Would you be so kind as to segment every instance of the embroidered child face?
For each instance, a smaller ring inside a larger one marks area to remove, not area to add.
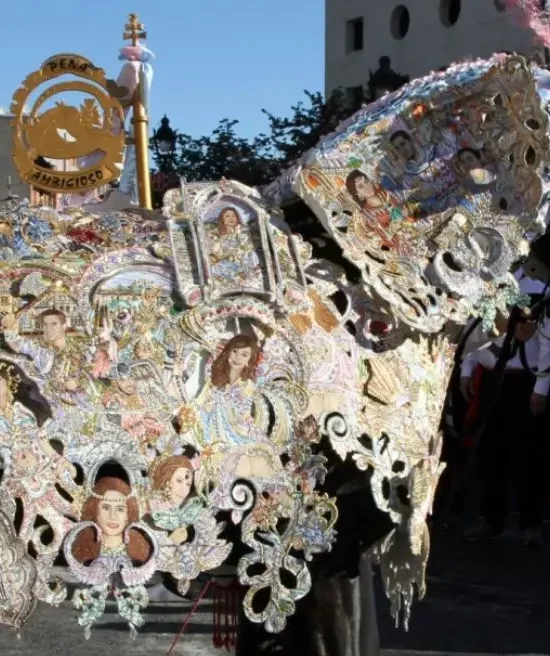
[[[240,348],[236,348],[231,351],[228,358],[228,361],[230,368],[239,372],[246,368],[249,365],[252,354],[252,349],[249,347],[244,347]]]
[[[0,235],[4,235],[11,236],[12,232],[12,228],[11,224],[5,221],[1,221],[0,224]]]
[[[44,341],[49,344],[53,344],[64,338],[65,334],[65,326],[60,316],[52,315],[43,317],[42,324]]]
[[[299,433],[301,438],[308,442],[317,442],[319,439],[319,428],[317,422],[313,416],[310,415],[300,422],[299,427]]]
[[[366,200],[372,198],[377,193],[373,184],[369,182],[366,176],[358,176],[355,180],[355,188],[357,196],[360,200]]]
[[[228,230],[232,230],[236,228],[239,224],[239,218],[236,211],[233,209],[225,209],[222,214],[221,219],[221,224]]]
[[[392,136],[390,140],[393,147],[398,156],[405,161],[411,161],[415,159],[416,153],[411,137],[406,132],[397,132]]]
[[[179,505],[184,502],[190,493],[193,481],[193,472],[186,468],[180,467],[175,471],[170,480],[169,486],[170,496],[170,501],[175,505]]]
[[[474,151],[469,149],[465,149],[460,151],[458,155],[458,159],[462,167],[466,172],[470,172],[477,169],[481,167],[481,163],[480,160],[474,152]]]
[[[129,396],[135,393],[136,387],[135,381],[131,378],[122,378],[117,380],[117,385],[120,391],[124,394]]]
[[[97,522],[103,534],[110,537],[122,535],[127,524],[128,519],[128,515],[126,499],[118,492],[114,490],[108,490],[100,501],[98,507]]]
[[[134,350],[134,354],[137,359],[148,359],[151,355],[151,351],[147,344],[142,340],[137,342]]]

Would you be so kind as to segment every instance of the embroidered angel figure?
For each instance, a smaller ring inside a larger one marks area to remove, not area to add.
[[[73,479],[76,475],[76,469],[71,463],[53,449],[48,440],[43,437],[36,437],[32,440],[21,434],[16,433],[12,436],[13,442],[9,447],[5,443],[0,447],[6,467],[6,473],[1,485],[16,499],[20,499],[23,509],[23,518],[18,534],[20,539],[25,543],[31,542],[37,554],[38,559],[51,563],[57,556],[65,535],[73,526],[74,511],[72,503],[59,493],[59,487],[71,497],[75,497],[79,489]],[[44,544],[40,538],[48,526],[34,527],[38,515],[46,520],[53,533],[50,543]]]
[[[152,485],[152,493],[149,503],[149,508],[154,525],[170,532],[168,538],[177,545],[183,543],[188,537],[188,526],[192,525],[204,508],[203,503],[198,497],[191,496],[196,463],[184,456],[172,456],[165,458],[159,458],[152,466],[150,474]]]
[[[228,341],[212,364],[210,379],[205,385],[193,404],[198,412],[198,423],[201,444],[205,445],[220,442],[229,445],[241,445],[263,441],[267,438],[261,428],[263,424],[262,404],[256,389],[255,378],[256,367],[260,352],[258,342],[252,337],[245,335],[237,335]],[[180,420],[184,423],[187,405],[180,410]]]

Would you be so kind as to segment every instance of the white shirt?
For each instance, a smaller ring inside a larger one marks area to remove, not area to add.
[[[526,275],[522,267],[520,267],[514,275],[519,287],[519,292],[526,294],[543,294],[547,286],[541,280],[530,278]]]
[[[538,352],[537,371],[541,372],[550,369],[550,318],[545,316],[537,331],[535,337],[538,344]],[[530,279],[524,273],[522,268],[516,275],[521,291],[525,293],[534,294],[541,294],[546,291],[545,299],[548,299],[548,294],[547,285],[540,280],[536,279]],[[550,377],[546,376],[537,379],[537,384],[534,391],[537,393],[546,394],[550,385]],[[537,392],[537,386],[540,382],[543,392]],[[533,368],[531,361],[527,355],[527,347],[526,350],[526,355],[529,365]],[[541,381],[549,380],[544,386]]]
[[[538,356],[538,371],[546,371],[550,366],[550,317],[545,317],[535,336],[537,338],[539,355]]]
[[[474,369],[478,364],[488,369],[493,369],[498,359],[497,355],[489,348],[491,344],[502,348],[505,337],[503,336],[468,354],[463,361],[461,367],[461,378],[468,378],[472,376]],[[545,371],[550,365],[550,340],[544,339],[544,345],[541,339],[539,331],[524,344],[525,359],[531,371]],[[533,389],[534,393],[546,396],[550,388],[550,375],[544,375],[537,378]],[[527,370],[522,366],[519,351],[504,365],[506,370]],[[550,320],[547,325],[550,331]]]

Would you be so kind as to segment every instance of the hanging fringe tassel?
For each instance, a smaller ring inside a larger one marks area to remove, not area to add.
[[[230,583],[223,585],[213,582],[213,643],[215,647],[229,651],[235,648],[237,639],[238,613],[240,598],[239,586],[237,580],[232,580]]]

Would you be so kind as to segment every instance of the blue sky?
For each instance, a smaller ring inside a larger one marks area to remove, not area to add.
[[[119,71],[118,50],[122,43],[121,35],[129,12],[136,12],[148,30],[147,45],[156,55],[150,117],[154,126],[166,112],[174,128],[197,136],[210,133],[222,117],[240,120],[239,132],[244,136],[253,136],[267,127],[260,109],[265,108],[280,116],[288,114],[292,105],[302,98],[304,89],[322,92],[324,69],[324,0],[91,0],[87,2],[64,0],[13,0],[2,4],[2,44],[4,59],[0,81],[0,106],[8,107],[13,93],[27,74],[37,69],[46,58],[54,54],[73,52],[84,55],[106,70],[109,77],[116,77]]]

